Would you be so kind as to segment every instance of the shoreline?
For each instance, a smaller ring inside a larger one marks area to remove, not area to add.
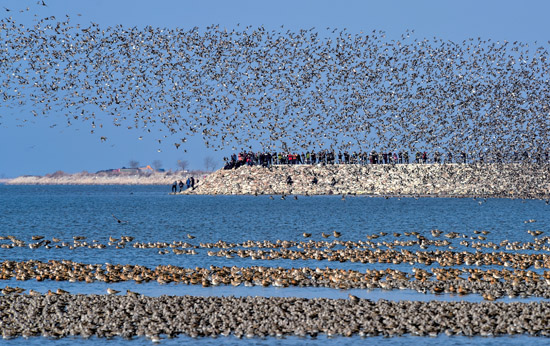
[[[550,165],[520,164],[388,164],[368,165],[336,164],[334,165],[279,165],[266,168],[257,166],[244,166],[237,169],[215,171],[201,181],[195,190],[182,192],[181,194],[216,195],[349,195],[381,197],[418,197],[515,198],[550,199]]]
[[[281,196],[290,197],[309,197],[328,196],[344,198],[362,197],[367,198],[382,198],[386,199],[395,198],[450,198],[473,199],[529,199],[544,200],[550,198],[550,194],[539,197],[516,196],[496,195],[469,195],[447,194],[403,194],[399,195],[379,194],[355,193],[338,195],[339,194],[267,194],[263,193],[255,195],[253,194],[195,194],[191,192],[184,191],[175,193],[171,192],[167,194],[172,195],[181,195],[220,196],[246,196],[257,197],[262,196],[283,197]]]
[[[84,173],[38,176],[24,176],[6,180],[4,185],[124,185],[153,185],[166,186],[167,192],[174,195],[241,195],[304,196],[327,195],[356,196],[394,198],[505,198],[550,199],[550,164],[477,164],[387,164],[367,165],[345,164],[323,165],[278,165],[269,167],[251,166],[243,166],[237,169],[219,170],[211,173],[198,171],[192,172],[172,172],[148,174],[124,174],[110,175],[102,173]],[[186,190],[174,193],[169,191],[174,181],[186,181],[191,175],[200,180],[194,190]]]
[[[185,181],[192,176],[202,179],[210,173],[199,171],[192,171],[188,172],[171,172],[143,174],[116,174],[94,173],[80,173],[57,175],[35,176],[22,176],[11,179],[6,179],[4,185],[98,185],[119,185],[123,186],[134,185],[162,185],[171,186],[174,181]]]

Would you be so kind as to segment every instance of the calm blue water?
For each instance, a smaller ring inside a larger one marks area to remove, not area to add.
[[[49,239],[56,237],[72,243],[72,236],[86,236],[88,242],[95,240],[106,245],[110,236],[117,238],[123,235],[136,237],[134,242],[159,242],[185,241],[195,245],[222,240],[228,242],[242,242],[246,240],[283,240],[304,241],[303,232],[313,233],[312,240],[324,240],[320,232],[331,233],[337,231],[342,233],[340,240],[367,240],[365,236],[383,232],[390,234],[375,241],[394,240],[392,233],[416,231],[431,239],[430,230],[435,229],[475,236],[473,230],[486,230],[491,232],[486,239],[497,243],[503,240],[526,242],[534,239],[526,230],[541,230],[550,235],[547,229],[550,224],[550,206],[543,201],[529,200],[489,199],[485,201],[469,199],[420,198],[393,198],[349,197],[344,201],[338,196],[318,196],[281,199],[276,195],[272,201],[268,196],[169,196],[169,187],[159,186],[132,187],[120,186],[0,186],[0,235],[11,235],[30,243],[32,235],[41,235]],[[39,260],[67,259],[89,263],[127,263],[147,265],[171,264],[189,267],[227,264],[228,260],[206,256],[206,249],[198,249],[198,255],[159,255],[157,249],[135,249],[128,246],[121,250],[110,247],[102,250],[85,248],[39,249],[20,248],[14,249],[0,249],[0,257],[15,260],[35,259]],[[253,261],[236,257],[229,262],[238,266],[261,265],[292,267],[330,265],[325,261]],[[331,266],[358,269],[364,269],[366,264],[329,262]],[[459,239],[451,239],[452,244],[460,250]],[[128,223],[118,224],[112,214]],[[186,237],[187,233],[196,236],[192,241]],[[401,240],[415,238],[400,236]],[[524,223],[533,218],[535,223]]]
[[[529,242],[534,239],[526,230],[540,230],[549,236],[550,208],[544,201],[496,199],[480,200],[469,199],[348,197],[343,201],[340,196],[288,197],[282,201],[278,195],[271,199],[267,196],[169,196],[170,186],[0,186],[0,236],[12,235],[28,243],[32,243],[31,236],[40,235],[48,239],[55,237],[72,244],[73,236],[86,236],[88,242],[109,243],[109,237],[132,236],[135,242],[163,242],[184,241],[194,245],[221,240],[240,243],[247,240],[279,240],[304,241],[303,232],[312,233],[312,240],[323,240],[321,233],[342,232],[340,240],[367,241],[366,236],[383,232],[389,233],[374,241],[397,239],[391,234],[416,231],[430,239],[435,239],[429,231],[433,229],[460,233],[461,238],[449,240],[457,251],[466,249],[459,244],[463,236],[477,236],[473,230],[488,230],[487,241],[498,243],[503,240]],[[196,248],[197,255],[158,254],[158,249],[139,249],[128,246],[122,250],[108,245],[106,249],[70,248],[32,249],[28,247],[6,249],[0,248],[0,260],[37,260],[64,259],[87,263],[141,264],[151,267],[168,264],[191,268],[217,266],[325,267],[352,269],[362,271],[368,268],[393,268],[410,271],[413,266],[305,260],[256,260],[207,256],[208,249]],[[415,300],[443,299],[481,301],[477,296],[458,297],[449,295],[435,296],[406,291],[353,290],[345,291],[326,288],[220,287],[207,288],[174,284],[159,285],[155,282],[139,285],[129,281],[118,284],[20,281],[11,280],[1,283],[45,292],[49,289],[63,288],[73,293],[102,293],[109,287],[134,290],[147,295],[248,295],[346,298],[348,293],[372,299]],[[482,338],[439,337],[434,339],[413,337],[395,339],[371,338],[363,342],[387,343],[460,344],[474,342],[482,344],[533,343],[547,342],[546,339],[523,337],[486,339]],[[298,338],[238,340],[233,337],[197,340],[181,337],[171,340],[163,340],[162,344],[252,344],[289,345],[311,343],[311,339]],[[95,343],[151,344],[146,340],[85,340],[65,339],[56,341],[46,340],[52,344]],[[314,342],[326,344],[348,344],[361,342],[360,337],[331,339],[320,338]],[[37,338],[26,341],[22,339],[10,340],[10,344],[44,343],[44,339]],[[120,224],[113,218],[113,214],[127,223]],[[10,244],[10,240],[0,240],[0,244]],[[449,248],[430,246],[429,250]],[[414,252],[418,247],[404,247]],[[187,233],[196,237],[192,240],[187,238]],[[399,239],[416,239],[402,235]]]

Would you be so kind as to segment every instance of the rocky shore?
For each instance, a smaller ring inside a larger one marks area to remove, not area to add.
[[[147,337],[157,342],[163,337],[186,335],[193,337],[206,336],[264,337],[268,336],[279,337],[290,335],[315,337],[321,334],[329,336],[396,336],[405,335],[436,336],[440,334],[475,336],[491,336],[521,334],[548,336],[550,332],[547,317],[550,313],[550,302],[512,303],[494,303],[444,302],[440,301],[420,302],[405,301],[397,302],[382,300],[375,302],[350,295],[350,299],[255,297],[210,297],[176,296],[147,297],[129,291],[126,296],[108,295],[10,295],[0,297],[0,316],[3,338],[40,336],[58,338],[70,336],[91,337],[122,337],[128,339],[138,336]]]
[[[408,164],[384,165],[283,165],[266,168],[258,166],[249,167],[245,166],[232,170],[220,170],[211,174],[201,181],[196,190],[184,192],[190,194],[225,195],[259,194],[278,195],[319,195],[342,194],[407,196],[464,196],[523,198],[548,198],[550,194],[550,165],[518,164]]]
[[[142,174],[114,174],[96,173],[52,174],[44,176],[23,176],[4,181],[8,185],[163,185],[170,186],[174,180],[185,180],[191,176],[199,179],[196,189],[183,192],[183,194],[222,195],[330,195],[335,194],[342,195],[405,196],[535,198],[550,199],[550,165],[520,164],[478,164],[409,164],[385,165],[278,165],[267,168],[256,166],[243,166],[237,169],[219,170],[213,173],[201,172],[173,172]]]

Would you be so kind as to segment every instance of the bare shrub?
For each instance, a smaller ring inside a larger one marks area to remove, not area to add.
[[[184,160],[178,160],[177,162],[177,166],[183,171],[187,170],[189,163],[188,165],[188,161]]]
[[[63,177],[67,175],[68,174],[63,171],[59,170],[55,172],[50,174],[46,174],[46,177],[53,178],[58,178]]]
[[[207,172],[211,172],[211,171],[215,170],[216,164],[215,160],[210,156],[206,156],[204,159],[204,165]]]
[[[157,171],[162,168],[162,162],[159,160],[154,160],[152,163],[152,167]]]

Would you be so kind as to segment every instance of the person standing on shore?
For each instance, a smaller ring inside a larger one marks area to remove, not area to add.
[[[190,184],[193,191],[195,188],[195,181],[194,177],[191,177],[190,180]]]
[[[191,185],[191,183],[190,178],[187,178],[186,183],[187,189],[189,189]]]
[[[181,179],[179,182],[179,192],[182,192],[184,185],[183,181]]]
[[[177,186],[178,182],[176,181],[174,181],[172,185],[172,192],[175,192],[173,193],[177,192]]]

